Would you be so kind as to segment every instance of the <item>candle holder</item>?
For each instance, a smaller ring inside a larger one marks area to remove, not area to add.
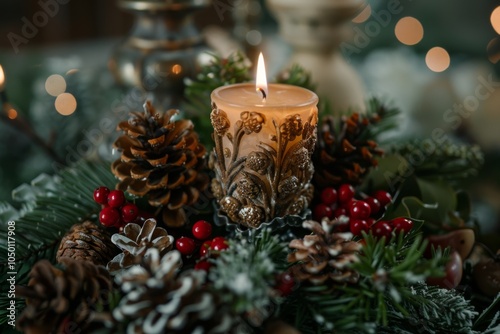
[[[208,165],[215,171],[215,177],[212,181],[212,190],[222,211],[232,221],[247,227],[256,228],[276,218],[291,215],[299,215],[308,207],[313,195],[313,187],[310,182],[314,170],[311,158],[316,141],[317,107],[318,97],[312,92],[295,87],[297,94],[303,93],[303,103],[296,105],[290,105],[279,108],[271,105],[256,105],[253,111],[246,103],[236,105],[225,99],[220,92],[231,89],[256,93],[251,85],[242,84],[219,88],[212,93],[212,110],[210,118],[215,131],[213,135],[215,146]],[[283,92],[292,89],[287,85],[273,85],[272,89]]]

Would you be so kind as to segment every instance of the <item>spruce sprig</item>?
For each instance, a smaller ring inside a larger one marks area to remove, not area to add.
[[[412,303],[410,299],[405,299],[402,304],[408,313],[404,315],[400,312],[392,307],[388,310],[389,326],[379,328],[379,333],[413,333],[421,331],[427,333],[433,334],[438,333],[472,333],[473,319],[478,315],[471,303],[454,290],[443,289],[435,286],[429,286],[424,283],[418,283],[410,287],[415,300],[421,303]]]
[[[277,275],[282,272],[285,266],[286,251],[287,247],[285,243],[281,242],[277,236],[273,236],[267,229],[257,234],[253,234],[249,240],[242,237],[230,241],[230,247],[219,255],[220,256],[212,262],[216,265],[210,270],[209,278],[214,288],[225,302],[231,305],[233,310],[238,314],[245,315],[247,320],[253,326],[259,327],[265,319],[270,316],[279,300],[276,296],[273,287]]]
[[[422,238],[420,234],[405,237],[402,232],[387,243],[385,238],[378,239],[369,234],[364,235],[365,244],[359,257],[359,261],[351,267],[360,273],[360,288],[369,290],[372,295],[363,295],[369,298],[360,298],[359,302],[364,308],[369,307],[372,312],[367,312],[366,320],[373,320],[385,327],[388,323],[388,308],[392,307],[403,314],[409,314],[402,304],[402,300],[415,300],[414,296],[409,286],[425,280],[427,277],[444,275],[442,270],[448,258],[438,251],[430,260],[423,257],[427,244]]]

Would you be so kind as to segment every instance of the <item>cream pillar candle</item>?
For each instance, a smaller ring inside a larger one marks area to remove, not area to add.
[[[211,121],[213,126],[215,146],[211,161],[216,177],[212,183],[212,189],[219,202],[221,209],[234,222],[254,228],[277,217],[300,214],[308,205],[312,197],[312,187],[310,183],[313,171],[311,156],[316,142],[317,108],[318,98],[316,94],[301,87],[279,84],[262,85],[256,88],[256,84],[237,84],[217,88],[211,93],[212,103]]]

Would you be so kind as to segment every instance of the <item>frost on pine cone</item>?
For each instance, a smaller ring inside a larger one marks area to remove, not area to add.
[[[288,262],[296,264],[292,266],[292,272],[295,279],[303,282],[305,281],[315,285],[331,283],[336,284],[351,283],[357,283],[359,277],[358,273],[348,268],[348,265],[358,260],[357,254],[361,248],[361,244],[351,240],[353,234],[349,233],[340,233],[332,232],[338,222],[337,220],[332,220],[324,219],[321,224],[315,221],[304,221],[303,227],[312,231],[313,233],[304,237],[303,239],[295,239],[290,242],[289,247],[294,251],[288,255]]]
[[[157,249],[150,249],[146,254],[142,263],[130,268],[117,278],[117,282],[121,287],[125,295],[113,312],[113,316],[118,322],[129,321],[127,332],[140,334],[161,333],[230,333],[233,326],[232,317],[218,301],[218,297],[204,287],[206,280],[206,272],[199,270],[189,270],[178,275],[181,264],[181,254],[177,251],[172,251],[161,257]]]
[[[124,228],[122,234],[115,234],[111,237],[111,241],[123,252],[114,257],[107,265],[108,271],[113,275],[119,274],[122,270],[130,267],[140,262],[148,249],[154,248],[158,250],[161,256],[165,254],[172,249],[174,240],[165,229],[156,226],[156,221],[153,219],[149,219],[144,222],[142,227],[134,223],[127,224]]]
[[[347,183],[355,185],[361,183],[364,175],[366,175],[371,167],[377,166],[377,156],[381,156],[384,152],[377,145],[375,141],[367,139],[367,128],[381,120],[381,116],[377,113],[367,116],[354,113],[352,115],[342,117],[339,124],[336,124],[336,120],[332,117],[326,117],[323,122],[322,126],[318,129],[318,138],[316,148],[313,154],[313,161],[315,172],[313,179],[314,186],[321,190],[325,187],[337,186],[343,183]]]
[[[171,120],[178,112],[172,109],[164,113],[158,113],[149,101],[145,104],[144,113],[134,112],[129,120],[118,123],[118,128],[125,133],[114,142],[114,147],[121,151],[121,157],[112,164],[112,171],[120,180],[116,188],[137,196],[147,196],[150,205],[157,207],[162,207],[164,223],[170,226],[181,226],[186,222],[183,206],[193,204],[198,200],[200,193],[207,188],[209,177],[203,170],[205,165],[205,148],[199,141],[191,120]]]
[[[29,274],[30,278],[28,286],[16,286],[16,298],[26,298],[26,309],[18,316],[17,328],[25,333],[31,334],[46,333],[59,333],[66,332],[63,327],[68,323],[76,324],[81,329],[87,329],[91,322],[99,320],[106,313],[95,311],[97,306],[106,304],[109,294],[112,290],[112,280],[104,267],[95,265],[89,262],[83,262],[68,258],[63,258],[59,261],[65,266],[64,270],[56,268],[48,260],[42,260],[36,263]]]
[[[62,238],[56,257],[57,262],[60,262],[64,258],[71,258],[80,261],[88,261],[98,265],[106,265],[119,251],[111,241],[111,235],[108,231],[89,221],[85,221],[85,222],[73,225],[68,233]]]

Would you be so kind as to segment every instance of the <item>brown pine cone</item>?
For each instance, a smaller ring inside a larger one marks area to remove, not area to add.
[[[107,265],[108,271],[113,275],[119,274],[122,270],[130,267],[140,262],[148,249],[155,248],[163,255],[172,249],[174,240],[165,229],[156,226],[156,221],[153,219],[147,219],[144,223],[142,227],[136,224],[132,223],[127,224],[124,228],[122,234],[115,234],[111,237],[111,241],[123,252],[113,258]]]
[[[159,256],[158,249],[149,249],[140,266],[135,266],[125,271],[117,278],[125,295],[121,300],[119,305],[114,309],[113,316],[119,322],[126,320],[130,321],[127,329],[129,333],[231,333],[234,325],[234,320],[228,309],[221,304],[219,298],[204,286],[206,282],[206,272],[199,270],[189,270],[177,275],[181,265],[181,255],[177,250],[171,251],[162,257]]]
[[[80,261],[88,261],[98,265],[106,265],[114,256],[118,254],[119,250],[111,241],[111,233],[97,225],[89,221],[85,221],[85,222],[73,225],[70,230],[62,239],[59,246],[56,257],[57,262],[60,262],[62,258],[71,258]]]
[[[17,328],[25,333],[31,334],[40,333],[62,333],[64,325],[70,323],[81,329],[87,328],[97,315],[96,306],[104,303],[112,290],[112,280],[104,267],[95,265],[89,262],[83,262],[68,258],[61,258],[61,262],[65,267],[64,271],[56,268],[48,260],[41,260],[34,265],[31,271],[28,286],[16,286],[16,298],[26,298],[26,307],[18,318]]]
[[[353,241],[351,241],[352,233],[338,233],[332,232],[339,221],[324,219],[321,224],[315,221],[304,221],[303,227],[312,231],[313,233],[301,239],[292,240],[289,245],[294,251],[288,255],[287,261],[291,263],[296,263],[292,268],[292,272],[295,279],[308,282],[314,285],[325,284],[333,284],[356,283],[360,277],[358,273],[346,267],[349,264],[358,261],[357,253],[361,248],[361,244]]]
[[[371,167],[377,166],[377,157],[382,155],[383,151],[378,147],[376,142],[364,139],[368,127],[380,121],[381,117],[377,114],[366,116],[353,113],[350,117],[344,116],[338,125],[333,117],[326,117],[318,131],[318,138],[316,148],[312,157],[315,170],[313,178],[313,185],[318,189],[322,189],[326,187],[334,187],[343,183],[347,183],[355,185],[361,183],[364,177],[369,171]]]
[[[164,223],[168,226],[182,226],[186,220],[183,206],[195,204],[201,193],[207,188],[209,180],[208,175],[204,172],[205,164],[205,148],[199,141],[192,122],[188,120],[171,120],[177,111],[172,109],[164,113],[158,113],[149,101],[145,104],[144,113],[134,112],[129,120],[118,123],[118,129],[125,133],[114,142],[114,147],[121,151],[121,157],[112,164],[112,171],[120,180],[116,188],[137,196],[147,196],[150,205],[157,207],[162,207]]]

